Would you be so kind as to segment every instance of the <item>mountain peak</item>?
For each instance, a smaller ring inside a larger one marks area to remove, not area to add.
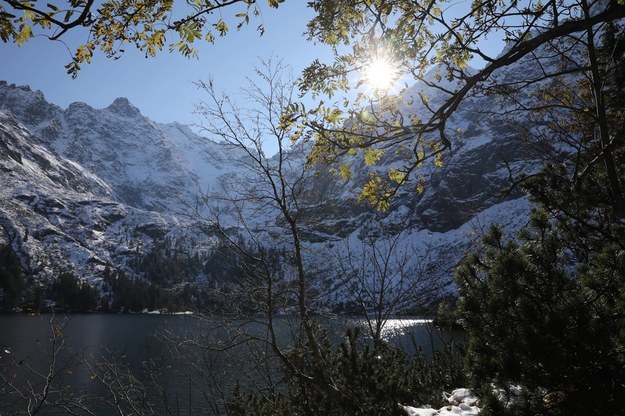
[[[119,97],[114,100],[112,104],[107,107],[107,110],[116,114],[117,114],[129,117],[135,117],[141,115],[140,110],[136,107],[125,97]]]

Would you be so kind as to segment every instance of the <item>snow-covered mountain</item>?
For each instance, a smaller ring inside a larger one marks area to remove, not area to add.
[[[175,212],[181,203],[191,203],[196,196],[198,187],[203,190],[233,166],[227,162],[233,157],[224,146],[193,133],[189,127],[178,124],[161,125],[146,118],[125,98],[118,98],[105,109],[95,109],[83,103],[73,103],[65,110],[46,101],[42,92],[32,91],[27,87],[16,87],[0,82],[0,109],[13,114],[49,150],[63,158],[77,163],[109,185],[109,196],[122,203],[138,208],[159,212]]]
[[[168,237],[188,241],[188,250],[209,250],[214,242],[213,238],[197,231],[186,214],[196,208],[200,191],[213,187],[222,178],[239,174],[241,156],[222,144],[201,136],[182,124],[160,124],[148,119],[125,98],[118,98],[105,109],[95,109],[83,103],[73,103],[66,110],[47,102],[42,92],[0,81],[0,226],[0,245],[10,244],[20,259],[23,268],[38,281],[53,280],[58,270],[71,270],[97,286],[107,264],[141,276],[133,267],[138,256],[149,252],[156,242]],[[511,230],[518,229],[527,220],[528,202],[520,193],[502,194],[511,172],[532,172],[541,164],[505,125],[494,125],[476,115],[491,103],[476,97],[469,99],[448,126],[458,132],[442,167],[424,166],[422,174],[427,178],[426,191],[419,195],[410,187],[404,188],[387,213],[379,213],[356,201],[358,187],[368,175],[365,168],[355,169],[355,178],[347,184],[328,174],[320,174],[310,186],[304,206],[307,212],[303,233],[315,261],[315,253],[329,271],[318,284],[328,290],[322,302],[330,305],[346,301],[348,294],[338,275],[336,262],[328,261],[328,250],[338,253],[337,258],[357,247],[365,230],[378,230],[379,241],[388,241],[401,233],[400,251],[414,263],[429,264],[428,273],[447,284],[451,281],[453,266],[484,227],[495,220]],[[381,169],[396,162],[391,159],[382,161]]]
[[[211,237],[193,228],[193,223],[182,214],[194,209],[199,190],[212,186],[220,175],[231,171],[233,156],[224,146],[207,140],[192,132],[189,127],[176,124],[160,125],[147,119],[125,99],[118,99],[106,109],[96,110],[82,103],[73,103],[65,110],[47,102],[41,92],[0,82],[0,207],[1,245],[11,245],[27,275],[33,277],[33,283],[52,282],[62,271],[71,271],[97,287],[108,265],[134,276],[143,276],[135,267],[141,256],[151,252],[155,243],[167,239],[187,241],[190,254],[205,251],[214,244]]]
[[[151,239],[182,231],[180,220],[171,214],[149,211],[122,203],[113,198],[114,191],[108,183],[79,164],[61,157],[47,148],[38,136],[34,135],[11,114],[0,110],[0,178],[2,185],[0,192],[0,225],[2,229],[2,244],[10,244],[18,255],[23,269],[28,275],[37,276],[40,280],[53,279],[56,272],[68,270],[75,271],[89,280],[99,281],[106,264],[116,264],[123,268],[141,247],[149,247]]]

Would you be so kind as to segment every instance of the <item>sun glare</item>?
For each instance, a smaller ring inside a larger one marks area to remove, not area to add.
[[[363,82],[372,90],[379,92],[385,92],[391,88],[395,82],[397,77],[397,68],[387,59],[379,57],[368,64],[365,68],[363,75]]]

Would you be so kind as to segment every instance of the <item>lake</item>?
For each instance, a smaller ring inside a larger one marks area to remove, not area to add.
[[[56,405],[43,407],[38,414],[57,415],[83,412],[81,405],[93,410],[98,415],[115,414],[115,406],[123,401],[136,403],[137,409],[119,408],[125,414],[186,414],[190,415],[211,414],[211,405],[220,401],[236,379],[246,386],[258,380],[268,381],[280,379],[271,360],[266,360],[273,355],[268,344],[262,341],[266,336],[266,326],[263,322],[239,321],[226,326],[221,321],[186,315],[149,315],[78,314],[66,316],[7,314],[0,317],[0,416],[17,414],[30,406],[35,411],[43,396]],[[383,330],[385,339],[408,352],[421,348],[429,354],[450,340],[463,336],[456,332],[437,331],[427,321],[416,319],[390,319]],[[323,326],[327,329],[331,340],[340,341],[344,335],[345,328],[363,324],[363,320],[343,318],[322,318]],[[285,317],[277,320],[276,329],[282,348],[287,348],[297,322]],[[56,360],[50,372],[53,356]]]

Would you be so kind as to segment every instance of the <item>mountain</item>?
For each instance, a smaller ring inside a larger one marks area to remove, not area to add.
[[[211,184],[211,180],[229,170],[229,165],[225,161],[231,158],[225,147],[193,133],[190,128],[178,124],[160,125],[141,115],[140,111],[124,98],[118,98],[105,109],[95,109],[83,103],[73,103],[65,110],[47,102],[40,91],[33,92],[27,87],[17,87],[2,83],[0,87],[0,108],[13,114],[50,150],[65,158],[81,165],[109,184],[114,199],[137,208],[160,212],[175,211],[182,201],[186,202],[193,201],[198,186],[204,188]]]
[[[193,208],[197,201],[198,189],[211,186],[218,176],[233,168],[227,161],[234,157],[223,145],[208,141],[180,124],[159,125],[147,119],[125,99],[118,99],[106,109],[96,110],[82,103],[74,103],[64,110],[46,101],[41,92],[0,82],[0,176],[2,183],[0,194],[0,223],[2,230],[0,245],[10,245],[17,255],[22,269],[35,285],[50,286],[63,271],[71,271],[92,285],[101,288],[108,265],[135,277],[142,277],[145,273],[138,269],[141,257],[150,253],[158,243],[164,240],[188,242],[188,256],[207,251],[205,247],[189,247],[201,238],[210,249],[212,239],[191,226],[192,222],[179,214]]]
[[[59,270],[77,270],[86,280],[100,279],[106,264],[124,265],[133,257],[136,245],[143,245],[156,236],[164,236],[175,231],[179,221],[171,215],[140,209],[121,203],[113,198],[114,191],[109,184],[80,165],[64,158],[46,148],[45,144],[20,123],[14,116],[0,110],[0,167],[2,179],[0,221],[3,230],[2,243],[11,245],[19,257],[22,268],[28,274],[45,281],[53,278]]]
[[[2,230],[0,245],[11,245],[27,275],[40,285],[53,283],[60,271],[71,271],[102,291],[105,271],[111,266],[137,278],[153,280],[142,259],[164,244],[186,252],[186,258],[205,254],[213,249],[218,238],[197,229],[192,213],[209,214],[202,210],[204,190],[216,188],[222,179],[240,177],[243,155],[180,124],[160,124],[150,120],[125,98],[119,98],[106,108],[95,109],[83,103],[71,103],[66,110],[47,102],[42,92],[0,81],[0,223]],[[301,209],[306,210],[302,233],[311,254],[309,261],[320,272],[316,283],[319,304],[330,308],[350,301],[351,292],[341,272],[341,261],[356,249],[365,252],[364,241],[374,235],[377,244],[387,248],[392,240],[413,271],[417,268],[446,290],[454,290],[450,284],[454,266],[483,228],[495,220],[512,232],[522,226],[527,219],[528,201],[520,192],[502,193],[509,185],[509,174],[535,171],[542,163],[506,124],[491,124],[477,115],[491,104],[485,98],[471,97],[447,125],[456,132],[451,151],[445,154],[443,167],[424,165],[421,173],[428,181],[422,195],[409,186],[403,188],[387,213],[377,212],[356,200],[357,192],[368,176],[368,170],[355,162],[355,177],[346,183],[323,170],[309,185]],[[193,283],[214,284],[211,271],[197,266],[186,278]],[[276,222],[273,214],[265,212],[250,221],[259,231]],[[390,157],[379,163],[382,169],[398,162]],[[421,86],[417,85],[406,94],[417,94]],[[405,110],[416,112],[424,110],[414,106]],[[437,99],[443,98],[436,92],[428,91]]]

